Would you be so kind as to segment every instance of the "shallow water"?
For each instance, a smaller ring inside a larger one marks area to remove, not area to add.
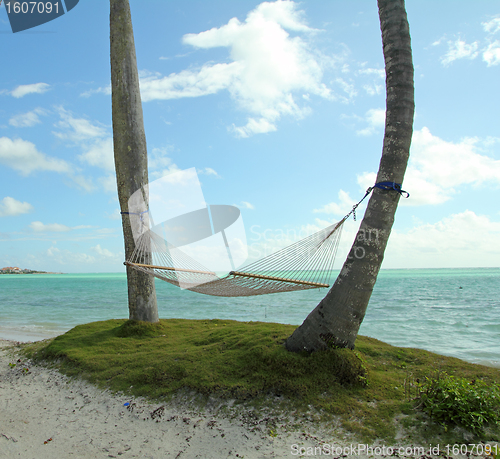
[[[360,333],[399,346],[420,348],[474,362],[500,367],[500,268],[381,270]],[[128,317],[126,279],[125,274],[49,274],[45,275],[0,275],[0,338],[30,341],[58,335],[79,324],[94,321]],[[326,293],[326,289],[238,298],[223,298],[206,296],[179,289],[164,282],[156,281],[159,313],[161,318],[185,318],[196,319],[209,318],[232,319],[242,321],[267,321],[299,325]]]

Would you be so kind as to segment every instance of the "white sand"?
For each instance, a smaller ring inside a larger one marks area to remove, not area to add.
[[[21,357],[13,354],[12,342],[0,340],[0,458],[46,459],[63,458],[96,458],[119,457],[203,459],[236,458],[272,458],[293,457],[291,446],[293,442],[302,445],[318,445],[318,440],[298,432],[290,436],[283,432],[270,434],[264,420],[251,418],[244,413],[234,419],[211,413],[199,414],[157,404],[151,404],[143,400],[111,394],[81,380],[70,379],[53,369],[35,365]],[[158,416],[151,416],[155,409]],[[14,368],[8,363],[16,363]]]
[[[0,458],[44,459],[75,458],[98,458],[119,457],[199,459],[243,458],[247,459],[309,457],[316,447],[316,456],[339,457],[343,454],[330,454],[330,446],[347,447],[348,455],[352,455],[349,446],[358,447],[358,443],[347,438],[339,429],[332,426],[322,426],[322,434],[317,434],[314,424],[306,419],[301,423],[301,430],[287,431],[285,418],[275,418],[278,428],[271,433],[264,418],[255,418],[248,412],[239,413],[235,416],[223,415],[217,406],[201,415],[182,408],[149,403],[144,400],[111,394],[81,380],[68,378],[57,371],[30,362],[14,354],[13,342],[0,340]],[[355,449],[356,457],[365,458],[369,456]],[[422,454],[400,455],[399,457],[422,457]],[[308,448],[300,456],[298,447]],[[387,457],[378,453],[376,457]]]

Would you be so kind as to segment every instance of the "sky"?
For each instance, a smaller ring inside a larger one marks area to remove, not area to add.
[[[382,150],[385,110],[385,73],[376,0],[326,0],[260,2],[248,0],[174,0],[130,0],[148,149],[150,181],[180,170],[195,168],[207,203],[233,205],[240,208],[251,258],[257,258],[341,219],[374,183]],[[109,44],[109,1],[81,0],[73,10],[50,22],[16,34],[11,31],[4,5],[0,6],[0,254],[0,265],[56,272],[123,272],[124,248],[113,160]],[[415,71],[415,123],[408,167],[403,186],[411,198],[401,200],[382,268],[500,267],[500,125],[500,3],[493,0],[406,0]],[[364,203],[345,225],[335,267],[341,267],[354,238],[364,211]]]

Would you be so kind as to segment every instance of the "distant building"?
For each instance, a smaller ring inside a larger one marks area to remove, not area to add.
[[[27,270],[23,270],[18,267],[3,267],[5,268],[1,268],[0,272],[3,274],[12,273],[21,273],[26,271]]]

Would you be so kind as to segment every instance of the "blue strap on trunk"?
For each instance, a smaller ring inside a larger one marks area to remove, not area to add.
[[[378,188],[384,190],[394,190],[398,192],[399,194],[405,198],[409,198],[410,194],[406,191],[402,190],[402,185],[394,182],[385,181],[387,182],[381,182],[377,183],[372,187],[374,188]]]

